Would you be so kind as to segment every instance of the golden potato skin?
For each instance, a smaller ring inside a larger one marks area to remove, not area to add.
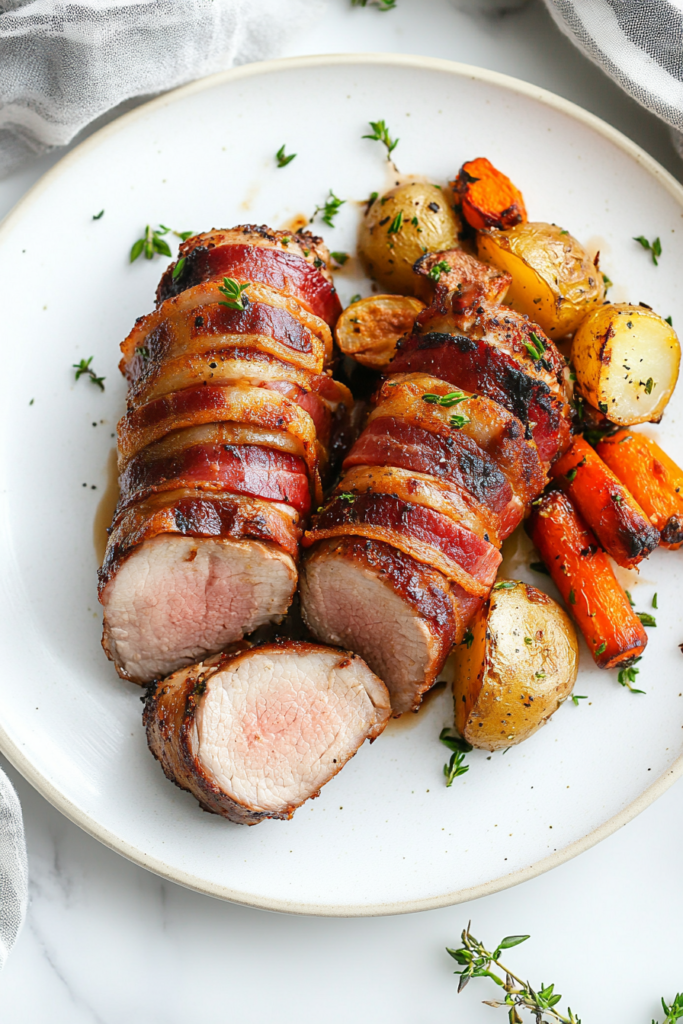
[[[451,192],[431,184],[414,182],[395,187],[371,204],[360,226],[358,252],[369,274],[388,292],[414,295],[417,285],[413,269],[414,262],[426,252],[460,248],[459,237],[462,225],[459,215],[454,211]],[[398,231],[389,232],[400,213],[402,218]]]
[[[610,303],[593,310],[579,326],[572,343],[572,359],[576,375],[576,390],[590,405],[604,413],[610,421],[625,426],[646,422],[659,422],[677,383],[681,356],[680,345],[675,331],[662,317],[646,307]]]
[[[376,295],[359,300],[345,308],[336,325],[335,334],[337,343],[342,352],[362,364],[379,370],[386,366],[394,356],[397,343],[403,336],[411,331],[417,315],[426,308],[423,302],[413,297],[396,295]]]
[[[604,279],[579,242],[567,232],[556,225],[542,222],[526,222],[504,231],[488,230],[477,234],[478,253],[481,259],[511,273],[512,283],[506,297],[506,303],[519,312],[526,314],[552,338],[561,338],[574,332],[588,312],[603,302],[605,293]]]
[[[455,728],[474,747],[492,750],[503,749],[525,740],[544,724],[570,694],[577,676],[579,653],[575,629],[567,614],[548,596],[532,586],[516,581],[499,581],[469,627],[472,641],[469,647],[463,641],[455,650],[454,682]]]

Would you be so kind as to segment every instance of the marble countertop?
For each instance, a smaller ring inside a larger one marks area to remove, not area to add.
[[[581,857],[519,887],[465,905],[397,918],[329,919],[281,916],[215,901],[162,880],[115,855],[65,819],[0,758],[17,789],[24,809],[31,878],[31,901],[26,925],[0,979],[0,1019],[6,1024],[183,1024],[194,1019],[206,1024],[265,1022],[341,1024],[350,1020],[389,1020],[396,1024],[430,1024],[438,1020],[475,1024],[507,1020],[505,1013],[480,1005],[495,994],[486,980],[473,983],[459,996],[445,945],[455,945],[470,917],[475,934],[493,942],[508,933],[531,933],[531,941],[508,955],[511,965],[537,983],[553,981],[584,1020],[641,1024],[661,1016],[660,995],[670,998],[683,986],[681,924],[683,917],[680,853],[683,843],[683,786],[675,786],[630,825]],[[630,136],[680,178],[683,167],[670,144],[667,128],[629,99],[561,35],[538,0],[520,11],[497,17],[465,15],[445,0],[400,0],[393,12],[350,7],[349,0],[330,0],[323,18],[289,46],[285,55],[328,52],[393,51],[432,55],[488,67],[537,83],[586,107]],[[0,184],[1,217],[58,158],[50,155]]]

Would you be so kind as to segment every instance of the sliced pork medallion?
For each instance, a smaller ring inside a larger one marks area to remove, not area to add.
[[[451,308],[458,311],[472,310],[479,306],[497,306],[502,302],[513,278],[508,273],[481,262],[460,249],[425,254],[417,260],[413,268],[418,277],[417,292],[423,300],[431,305],[439,305],[445,302],[447,295],[451,297]]]
[[[311,643],[283,641],[226,653],[176,673],[158,684],[147,700],[144,717],[149,746],[169,779],[195,796],[203,809],[242,824],[255,824],[267,818],[287,819],[336,775],[367,738],[372,741],[383,731],[391,711],[387,688],[357,655]]]
[[[158,304],[198,284],[227,277],[242,283],[263,284],[282,294],[296,299],[313,314],[332,326],[341,312],[341,305],[327,267],[329,254],[321,239],[308,232],[293,234],[253,225],[242,225],[228,230],[215,230],[194,236],[180,245],[178,262],[170,265],[162,277],[157,293]]]
[[[121,676],[137,683],[146,683],[218,650],[267,623],[279,621],[289,607],[297,584],[298,514],[288,505],[236,496],[187,491],[157,494],[126,509],[116,516],[100,573],[99,597],[104,609],[103,648]]]
[[[481,598],[468,594],[437,571],[383,541],[344,536],[319,542],[306,553],[301,568],[300,591],[302,614],[312,633],[323,642],[349,646],[362,656],[389,688],[393,715],[417,709],[424,693],[433,685],[453,644],[461,640],[469,620],[481,603]]]

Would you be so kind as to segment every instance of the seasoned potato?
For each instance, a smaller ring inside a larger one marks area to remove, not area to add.
[[[434,185],[416,182],[398,186],[371,204],[360,226],[359,239],[359,253],[370,275],[390,292],[414,294],[416,285],[412,266],[423,253],[458,248],[461,220],[453,208],[453,200],[449,191],[440,189]]]
[[[511,274],[512,282],[505,301],[516,310],[526,314],[552,338],[560,338],[572,333],[587,314],[604,300],[604,282],[602,276],[578,241],[556,225],[540,222],[526,222],[504,231],[489,230],[478,233],[477,242],[480,258]]]
[[[532,586],[518,582],[501,580],[495,586],[488,601],[484,603],[455,652],[454,680],[455,728],[473,746],[490,750],[500,749],[522,742],[542,726],[571,693],[578,671],[578,645],[574,627],[567,615],[552,599]]]
[[[418,313],[425,308],[424,303],[415,298],[396,295],[379,295],[359,300],[346,308],[337,322],[335,332],[337,343],[344,354],[352,357],[362,364],[377,369],[385,367],[394,356],[398,340],[411,330]]]
[[[660,420],[677,382],[681,353],[677,334],[666,321],[649,308],[622,304],[606,304],[595,310],[585,319],[577,331],[572,344],[572,359],[575,366],[577,391],[593,406],[606,415],[610,421],[624,426]]]

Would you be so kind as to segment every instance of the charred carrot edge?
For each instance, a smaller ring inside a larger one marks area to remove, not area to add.
[[[661,546],[677,550],[683,543],[683,471],[654,441],[642,434],[626,430],[622,430],[597,444],[596,451],[616,476],[629,490],[661,534],[660,541]]]
[[[626,595],[616,578],[605,553],[598,545],[594,536],[564,493],[556,489],[548,493],[533,506],[527,529],[551,576],[581,631],[598,667],[608,669],[625,665],[642,653],[647,643],[647,636],[643,626],[633,611]]]
[[[452,185],[454,191],[460,198],[463,214],[467,222],[474,228],[480,230],[491,228],[505,229],[527,221],[527,215],[522,194],[506,175],[496,169],[487,158],[481,157],[464,163]]]
[[[655,527],[633,496],[591,446],[581,437],[576,437],[568,450],[551,468],[551,476],[568,496],[609,555],[622,567],[633,568],[656,548],[660,540],[659,530]]]

